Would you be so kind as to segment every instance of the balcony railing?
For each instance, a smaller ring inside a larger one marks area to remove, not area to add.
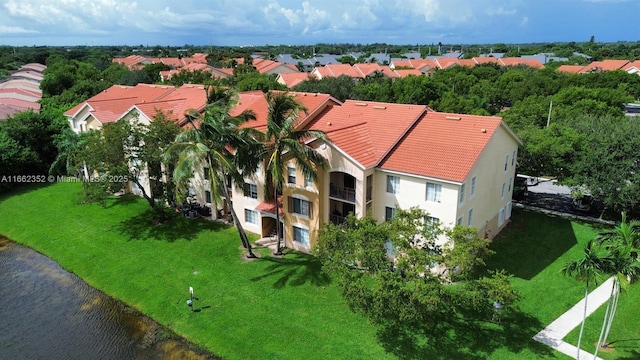
[[[339,225],[345,222],[346,217],[340,215],[332,214],[330,216],[330,221],[335,225]]]
[[[356,194],[354,189],[338,187],[332,185],[331,187],[330,185],[330,195],[331,197],[340,199],[352,202],[356,202]]]

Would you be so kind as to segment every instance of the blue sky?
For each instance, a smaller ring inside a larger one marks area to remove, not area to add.
[[[478,44],[546,42],[587,42],[592,35],[597,42],[640,41],[640,0],[330,0],[183,0],[179,1],[155,0],[0,0],[0,45],[26,46],[41,45],[59,46],[68,45],[159,45],[163,46],[200,45],[300,45],[322,43],[349,43],[428,44],[441,42],[445,44]]]

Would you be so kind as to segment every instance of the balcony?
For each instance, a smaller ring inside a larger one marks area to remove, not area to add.
[[[355,189],[348,188],[342,187],[338,187],[332,184],[330,186],[330,197],[347,201],[355,203],[356,199],[356,196]]]

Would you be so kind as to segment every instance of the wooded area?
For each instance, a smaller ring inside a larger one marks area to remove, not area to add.
[[[640,76],[622,71],[610,71],[585,74],[568,74],[554,71],[561,63],[552,63],[539,70],[523,66],[505,67],[489,64],[472,67],[456,66],[438,71],[432,76],[412,76],[395,80],[378,75],[366,78],[355,83],[348,77],[328,78],[303,82],[292,90],[329,93],[339,100],[351,99],[428,105],[436,111],[501,116],[525,143],[519,154],[518,172],[534,176],[546,176],[556,178],[563,183],[590,191],[594,197],[615,211],[628,210],[633,216],[640,194],[640,171],[636,156],[640,141],[640,130],[635,119],[624,115],[624,104],[640,99]],[[150,56],[185,56],[197,52],[208,52],[210,61],[226,61],[260,51],[268,58],[283,52],[306,57],[313,53],[343,53],[351,51],[400,53],[419,50],[422,54],[437,52],[438,45],[446,49],[463,49],[466,58],[491,50],[512,56],[548,52],[570,57],[569,63],[584,61],[571,56],[575,50],[598,60],[613,58],[632,60],[640,58],[640,43],[599,44],[592,40],[584,43],[509,45],[502,44],[465,46],[444,44],[421,46],[319,44],[315,46],[283,46],[244,48],[216,47],[153,48],[113,47],[81,47],[67,48],[45,47],[0,47],[0,80],[24,63],[36,62],[48,65],[40,88],[43,92],[41,113],[23,112],[0,122],[0,175],[8,176],[32,174],[65,173],[65,166],[51,166],[57,158],[56,165],[63,163],[70,131],[62,112],[115,84],[159,83],[159,70],[165,70],[164,64],[150,64],[139,70],[131,70],[112,62],[112,57],[129,55],[141,51]],[[282,89],[273,76],[259,74],[247,64],[236,69],[233,76],[208,83],[234,87],[236,91]],[[167,84],[179,86],[184,83],[204,83],[202,74],[195,73],[192,77],[176,76]],[[17,183],[1,182],[0,191]]]

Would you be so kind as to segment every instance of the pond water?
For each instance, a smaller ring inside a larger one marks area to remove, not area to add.
[[[31,249],[0,238],[0,359],[177,359],[211,359],[215,357],[193,348],[185,341],[173,335],[148,318],[89,286],[76,276],[64,270],[54,261]]]

